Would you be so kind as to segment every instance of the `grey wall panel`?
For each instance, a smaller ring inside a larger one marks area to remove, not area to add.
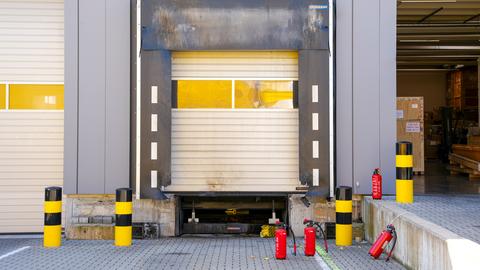
[[[354,162],[354,193],[367,193],[371,192],[370,177],[373,169],[380,166],[379,129],[379,117],[380,113],[379,100],[380,95],[379,90],[379,71],[380,67],[379,48],[380,39],[379,34],[379,0],[364,0],[360,1],[353,1],[353,105],[353,122],[354,136],[353,140]]]
[[[354,187],[354,192],[358,194],[371,194],[371,175],[374,168],[381,167],[383,171],[384,181],[384,193],[394,193],[394,158],[394,144],[396,136],[395,125],[395,97],[396,93],[395,76],[395,29],[396,7],[394,0],[337,0],[336,15],[336,47],[336,151],[336,161],[337,185],[350,185]]]
[[[380,105],[380,163],[384,179],[383,190],[385,194],[395,194],[395,152],[396,130],[396,37],[396,1],[392,0],[380,0],[380,5],[380,68],[379,78],[380,82],[380,91],[379,95]]]
[[[106,70],[105,59],[106,32],[105,23],[105,14],[106,10],[105,1],[91,0],[81,0],[79,4],[79,92],[78,159],[78,193],[104,193],[105,165],[105,100],[106,96],[105,87]]]
[[[65,1],[65,41],[66,47],[65,82],[65,193],[70,194],[93,194],[114,193],[115,187],[129,187],[130,101],[130,0],[115,1],[111,0],[85,0],[81,1]]]
[[[77,192],[77,156],[78,108],[78,22],[78,0],[72,0],[64,2],[65,34],[65,53],[64,106],[64,189],[64,193],[69,194],[73,194]]]
[[[329,184],[330,178],[329,155],[329,100],[328,67],[329,54],[327,50],[301,50],[299,53],[299,95],[298,99],[299,107],[299,166],[300,180],[302,184],[308,183],[314,193],[311,195],[325,197],[329,195]],[[318,85],[318,103],[312,102],[312,85]],[[312,130],[312,113],[318,113],[318,130]],[[319,186],[313,186],[313,169],[319,169]],[[318,158],[313,158],[313,141],[319,141]]]
[[[352,0],[337,0],[336,3],[336,105],[335,109],[336,113],[336,181],[337,185],[343,185],[352,186],[353,182],[353,109],[352,91],[353,87],[352,80],[352,26],[352,21],[353,7]]]
[[[105,108],[106,116],[105,155],[105,193],[114,193],[115,189],[121,187],[129,187],[129,149],[130,139],[129,135],[130,129],[129,121],[130,115],[130,78],[130,0],[106,0],[106,45],[105,49],[106,57],[106,93]]]

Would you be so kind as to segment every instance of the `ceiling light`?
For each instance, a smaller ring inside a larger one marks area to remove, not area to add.
[[[399,40],[399,42],[406,43],[419,43],[432,42],[436,42],[434,43],[440,42],[440,40],[436,40],[432,39],[430,40]]]
[[[402,0],[399,2],[404,3],[455,3],[458,1],[454,0],[443,0],[445,1],[437,0],[430,0],[432,1],[424,0]]]

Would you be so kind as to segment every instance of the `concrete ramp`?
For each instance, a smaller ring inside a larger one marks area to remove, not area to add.
[[[480,196],[449,196],[443,195],[441,196],[416,196],[414,205],[397,204],[394,197],[388,197],[382,201],[372,200],[370,196],[364,198],[362,213],[365,224],[365,234],[368,241],[373,242],[381,231],[385,228],[387,224],[393,223],[397,231],[398,241],[394,253],[394,257],[405,266],[412,269],[479,269],[480,265]]]

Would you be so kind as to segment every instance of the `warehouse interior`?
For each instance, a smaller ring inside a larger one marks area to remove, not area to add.
[[[480,1],[471,0],[441,1],[409,1],[397,0],[397,139],[413,141],[414,147],[414,180],[416,193],[480,193],[480,151],[479,106],[480,23]]]

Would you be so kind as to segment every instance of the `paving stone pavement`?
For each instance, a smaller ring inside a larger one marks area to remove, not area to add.
[[[480,195],[431,195],[433,196],[424,195],[420,196],[414,196],[414,204],[395,204],[395,197],[385,197],[385,203],[394,204],[424,219],[434,223],[455,233],[464,238],[469,239],[480,244]]]
[[[64,241],[62,247],[55,249],[43,249],[41,239],[0,239],[0,269],[14,270],[19,269],[56,269],[166,269],[170,270],[179,269],[291,269],[299,270],[304,269],[323,269],[318,262],[319,257],[304,257],[301,243],[302,239],[298,239],[299,247],[297,257],[289,254],[287,260],[274,260],[274,240],[255,237],[242,237],[214,236],[212,237],[188,237],[164,238],[157,240],[142,240],[134,241],[133,247],[125,248],[114,247],[111,241],[104,241],[76,240]],[[403,269],[400,265],[394,262],[388,263],[372,260],[368,255],[368,244],[338,250],[331,241],[330,246],[330,255],[341,269],[364,269]],[[8,256],[4,255],[23,247],[27,248]]]
[[[334,240],[330,240],[328,244],[329,248],[329,254],[335,263],[340,269],[347,270],[355,269],[356,270],[375,270],[388,269],[395,270],[406,269],[400,264],[391,258],[388,262],[385,261],[386,257],[385,253],[381,255],[380,259],[375,260],[368,255],[368,252],[371,246],[372,245],[366,242],[360,243],[353,243],[353,245],[348,247],[338,247],[334,244]]]
[[[274,240],[254,237],[214,237],[210,238],[198,237],[180,237],[176,238],[164,238],[157,240],[143,240],[135,241],[132,247],[124,248],[113,247],[112,241],[64,241],[62,247],[55,249],[43,249],[41,239],[32,240],[16,239],[0,239],[0,256],[6,253],[21,247],[28,246],[30,247],[0,260],[0,269],[136,269],[250,269],[320,269],[315,258],[302,256],[288,256],[288,260],[279,261],[274,259]]]

